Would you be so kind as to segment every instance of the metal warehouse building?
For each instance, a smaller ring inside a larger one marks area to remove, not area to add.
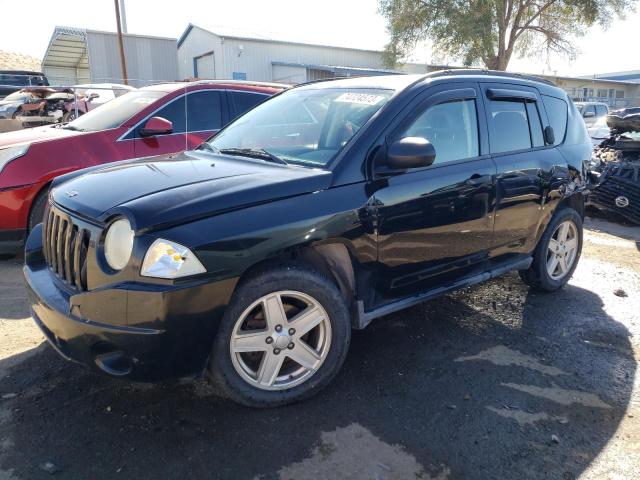
[[[64,27],[56,27],[50,41],[42,63],[42,69],[52,84],[63,85],[71,85],[83,83],[122,83],[122,74],[117,37],[116,33]],[[138,87],[160,81],[173,81],[179,79],[176,39],[128,34],[124,34],[123,39],[129,84]]]
[[[259,35],[233,32],[224,32],[222,28],[208,29],[190,23],[177,42],[180,77],[185,78],[240,79],[294,83],[325,78],[350,76],[375,75],[397,72],[384,69],[381,51],[308,44],[284,41]]]

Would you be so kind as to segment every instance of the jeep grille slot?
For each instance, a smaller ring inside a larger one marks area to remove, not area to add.
[[[47,264],[53,273],[65,284],[71,289],[78,291],[87,291],[86,270],[87,255],[89,243],[90,232],[74,223],[71,217],[58,211],[55,207],[50,207],[47,212],[43,226],[44,236],[44,253]]]

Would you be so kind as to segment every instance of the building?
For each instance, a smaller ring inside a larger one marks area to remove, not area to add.
[[[71,85],[85,83],[124,83],[121,68],[117,36],[115,33],[64,27],[56,27],[48,45],[42,64],[42,69],[52,85]],[[123,39],[129,84],[138,87],[162,81],[173,81],[179,79],[176,39],[170,38],[124,34]]]
[[[610,78],[606,74],[587,77],[571,77],[551,75],[543,75],[543,77],[552,81],[558,86],[564,89],[574,101],[594,101],[606,103],[613,108],[622,108],[634,106],[640,106],[640,74],[638,81],[634,81],[627,79],[622,80],[614,78]]]
[[[402,73],[400,71],[384,69],[382,51],[350,48],[285,41],[261,35],[236,31],[225,31],[221,28],[209,29],[190,23],[177,42],[180,77],[185,78],[240,79],[291,83],[296,83],[325,78]],[[415,66],[421,72],[427,72],[425,65]]]
[[[594,76],[598,79],[605,79],[636,83],[640,83],[640,70],[630,70],[632,71],[615,72],[611,73],[597,74]]]

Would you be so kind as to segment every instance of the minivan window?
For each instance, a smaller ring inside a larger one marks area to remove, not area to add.
[[[489,111],[491,120],[490,137],[490,144],[492,153],[499,153],[527,149],[532,147],[528,119],[524,101],[499,101],[489,101]]]
[[[433,164],[444,163],[479,156],[478,125],[475,100],[471,99],[460,99],[431,106],[416,118],[414,122],[404,131],[400,137],[421,137],[430,141],[436,150],[436,158]]]
[[[558,98],[542,95],[542,99],[546,110],[550,125],[554,131],[555,140],[554,144],[557,145],[563,142],[566,133],[568,112],[567,111],[567,103],[563,100]]]

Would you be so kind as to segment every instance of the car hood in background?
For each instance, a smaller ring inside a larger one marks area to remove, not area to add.
[[[9,132],[1,133],[0,136],[0,148],[8,147],[28,143],[38,142],[52,140],[81,134],[85,133],[83,132],[66,129],[56,125],[57,126],[50,126],[31,128]]]
[[[292,166],[286,166],[255,160],[236,158],[192,151],[177,155],[153,157],[132,162],[117,163],[103,169],[95,169],[56,186],[53,191],[53,198],[56,203],[81,215],[101,221],[106,221],[119,214],[128,215],[136,231],[179,224],[218,213],[328,188],[331,181],[331,171]]]

